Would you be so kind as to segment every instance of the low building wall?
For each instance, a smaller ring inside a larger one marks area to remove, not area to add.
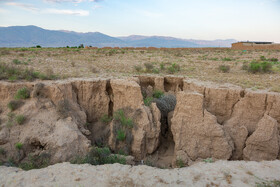
[[[239,42],[241,43],[236,43],[232,44],[232,49],[247,50],[267,50],[265,49],[270,50],[280,50],[280,44],[263,44],[247,43],[243,43]]]

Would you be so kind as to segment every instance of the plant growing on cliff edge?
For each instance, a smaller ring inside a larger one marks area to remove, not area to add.
[[[50,154],[46,153],[44,153],[38,156],[33,156],[29,155],[28,158],[28,160],[19,164],[19,167],[22,169],[27,171],[33,169],[39,169],[44,168],[50,165]]]
[[[146,97],[144,100],[145,107],[146,106],[150,106],[153,100],[153,97]]]
[[[101,118],[101,120],[102,122],[107,124],[108,123],[112,121],[112,117],[111,117],[106,114],[104,114]]]
[[[114,119],[119,121],[121,124],[123,126],[127,128],[132,128],[134,124],[133,125],[133,120],[130,118],[126,118],[126,117],[123,110],[119,109],[121,110],[117,110],[119,111],[115,112],[114,117]]]
[[[84,157],[78,157],[71,161],[72,164],[82,164],[87,163],[93,165],[114,164],[115,163],[126,164],[126,160],[125,157],[112,154],[109,148],[105,147],[103,148],[93,147],[88,154]]]
[[[13,100],[9,102],[7,106],[11,111],[13,111],[19,108],[23,103],[20,101]]]
[[[202,160],[206,163],[213,163],[213,159],[212,158],[209,158]]]
[[[23,148],[23,144],[19,142],[15,144],[15,148],[19,150],[21,150]]]
[[[14,98],[18,100],[21,99],[26,99],[30,97],[30,91],[25,87],[20,89],[19,89],[16,94]]]
[[[16,123],[20,125],[22,125],[26,119],[24,115],[17,115],[15,118]]]
[[[122,129],[118,129],[120,130],[117,130],[117,137],[116,135],[117,140],[122,141],[124,141],[126,137],[126,135],[125,131],[122,130]]]
[[[155,90],[153,93],[153,97],[158,99],[162,97],[163,95],[164,97],[164,92],[159,90]]]
[[[176,166],[180,168],[185,167],[185,164],[182,159],[177,159],[176,162]]]

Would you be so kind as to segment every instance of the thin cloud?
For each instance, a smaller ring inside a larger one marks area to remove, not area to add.
[[[92,9],[95,10],[103,7],[99,5],[94,5]]]
[[[43,11],[44,13],[53,14],[68,15],[84,16],[88,16],[89,15],[89,11],[83,10],[77,10],[61,9],[47,9]]]
[[[7,2],[6,5],[18,7],[26,10],[37,11],[38,11],[40,10],[31,4],[20,3],[14,2]]]

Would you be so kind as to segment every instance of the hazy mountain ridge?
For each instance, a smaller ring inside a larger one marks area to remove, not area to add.
[[[76,46],[83,44],[86,46],[107,47],[165,47],[169,48],[184,47],[230,47],[232,42],[233,43],[237,41],[232,39],[226,40],[215,40],[211,41],[207,40],[203,40],[183,39],[171,37],[157,36],[147,36],[133,35],[125,37],[112,37],[99,32],[78,33],[78,32],[62,30],[48,30],[35,26],[13,26],[9,27],[0,27],[0,47],[29,47],[37,45],[40,45],[44,47],[53,47]]]

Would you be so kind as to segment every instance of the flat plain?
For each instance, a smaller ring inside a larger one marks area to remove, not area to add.
[[[233,50],[229,48],[185,49],[103,49],[89,49],[67,48],[0,48],[0,63],[22,70],[29,69],[47,74],[53,74],[62,79],[69,78],[91,78],[95,77],[102,78],[115,78],[128,77],[136,75],[157,75],[162,76],[169,75],[180,76],[218,83],[229,83],[240,86],[243,88],[250,88],[254,90],[263,90],[280,92],[280,50],[252,50],[248,51],[238,50]],[[267,72],[253,72],[248,70],[251,62],[256,63],[268,62],[271,66]],[[16,78],[6,77],[1,79],[7,79],[11,81],[16,81]]]

